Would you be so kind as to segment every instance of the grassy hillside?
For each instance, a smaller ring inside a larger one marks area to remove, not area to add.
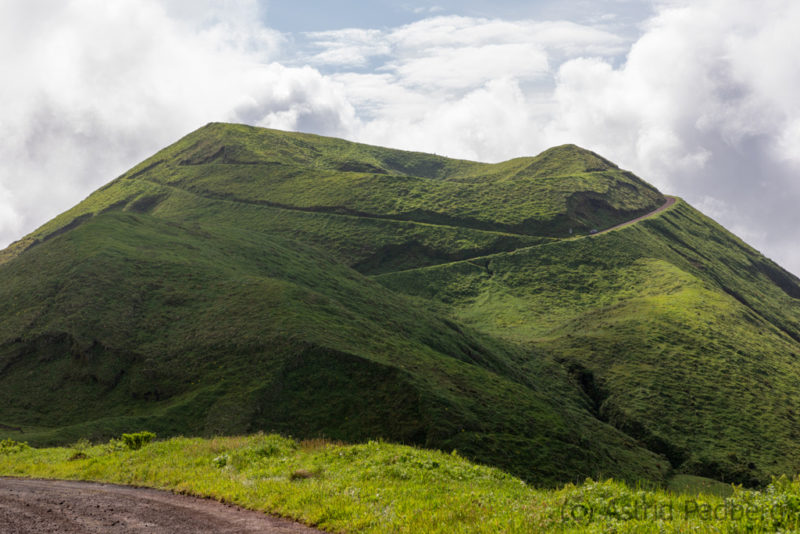
[[[217,434],[269,429],[299,435],[355,440],[378,436],[397,441],[464,451],[476,459],[502,466],[529,478],[551,483],[563,478],[563,469],[577,477],[607,473],[629,478],[662,478],[667,464],[614,429],[593,419],[564,371],[549,358],[479,334],[443,318],[312,249],[265,234],[227,228],[222,231],[179,226],[148,215],[112,211],[92,218],[73,230],[36,247],[3,267],[0,299],[14,305],[0,325],[0,400],[4,425],[23,428],[24,438],[41,443],[104,437],[135,425],[166,433]],[[605,437],[598,443],[588,438],[594,433]]]
[[[683,202],[658,217],[594,238],[567,241],[436,267],[380,276],[379,280],[391,289],[448,303],[458,319],[496,337],[531,344],[551,354],[580,377],[599,417],[646,444],[649,449],[666,455],[675,470],[753,485],[769,481],[770,474],[800,472],[796,411],[800,398],[800,302],[795,297],[798,281]]]
[[[799,281],[681,201],[659,215],[618,230],[591,235],[660,207],[666,199],[651,186],[593,153],[571,145],[498,164],[483,164],[361,145],[335,139],[234,125],[210,124],[156,154],[0,254],[0,318],[0,434],[41,444],[107,437],[133,427],[146,427],[163,434],[217,435],[261,430],[353,441],[376,438],[452,450],[539,484],[606,476],[662,482],[679,472],[756,485],[768,482],[771,474],[800,471],[794,408],[800,398]]]
[[[312,235],[327,246],[335,245],[352,266],[369,260],[379,261],[394,248],[412,246],[431,256],[429,262],[455,259],[453,255],[515,249],[521,245],[542,242],[535,237],[564,236],[610,226],[661,206],[664,197],[646,183],[592,153],[570,145],[552,149],[534,158],[522,158],[494,165],[455,160],[424,154],[398,151],[305,134],[288,133],[237,125],[211,124],[171,145],[5,251],[0,260],[11,258],[26,248],[70,229],[90,216],[110,209],[152,213],[167,218],[207,220],[212,215],[216,223],[245,224],[239,217],[270,219],[256,224],[263,230],[294,232],[303,238]],[[302,217],[308,214],[337,214],[335,218]]]

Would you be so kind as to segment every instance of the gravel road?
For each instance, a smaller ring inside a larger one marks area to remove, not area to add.
[[[173,494],[165,491],[95,483],[5,478],[0,477],[0,534],[37,534],[48,533],[71,534],[115,534],[119,533],[178,534],[230,534],[237,533],[312,534],[322,532],[300,524],[210,500]]]

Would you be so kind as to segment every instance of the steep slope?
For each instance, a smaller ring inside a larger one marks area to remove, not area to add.
[[[71,441],[82,436],[100,438],[142,426],[163,434],[188,433],[209,435],[267,430],[348,440],[377,437],[458,451],[541,483],[606,474],[633,479],[662,479],[669,464],[623,433],[597,419],[569,374],[545,353],[490,338],[449,320],[446,311],[392,292],[350,267],[417,266],[550,241],[540,237],[394,218],[396,213],[344,214],[307,208],[302,199],[288,209],[266,199],[292,189],[269,171],[272,165],[215,163],[222,156],[214,144],[208,149],[210,164],[196,161],[206,139],[226,138],[227,147],[238,147],[228,135],[264,136],[267,143],[308,138],[321,145],[349,146],[345,142],[231,126],[215,125],[200,130],[104,188],[5,252],[7,261],[0,266],[0,301],[11,304],[0,311],[0,423],[5,429],[22,428],[25,439],[40,443]],[[365,176],[350,170],[318,175],[294,145],[288,154],[273,152],[298,174],[293,181],[299,192],[319,178],[342,195]],[[403,153],[357,146],[361,149],[400,163]],[[375,260],[376,254],[398,254],[399,261]],[[254,168],[253,184],[237,173]],[[224,182],[236,193],[221,195]],[[223,159],[240,153],[226,147]],[[374,205],[387,204],[386,198],[375,198]],[[435,158],[442,166],[453,162]]]
[[[799,471],[793,407],[800,396],[798,280],[683,203],[623,229],[591,235],[661,207],[666,199],[650,185],[595,154],[571,145],[498,164],[483,164],[351,143],[342,140],[234,125],[209,124],[140,164],[0,254],[0,327],[0,433],[44,443],[99,437],[142,426],[163,433],[217,434],[263,430],[350,440],[378,437],[460,452],[542,484],[600,475],[660,481],[674,470],[757,484],[775,473]]]
[[[796,408],[800,402],[800,305],[798,280],[681,201],[673,209],[638,224],[597,237],[567,241],[437,267],[384,275],[378,279],[389,288],[449,303],[461,321],[500,338],[536,344],[585,377],[599,417],[667,457],[676,470],[751,485],[767,482],[772,474],[800,472]]]
[[[271,236],[227,229],[223,234],[181,226],[141,214],[105,213],[4,265],[1,300],[13,303],[14,314],[5,313],[0,334],[0,402],[4,424],[24,428],[26,440],[63,441],[87,435],[96,439],[142,425],[162,433],[240,433],[266,429],[306,436],[324,435],[335,439],[358,440],[375,437],[461,451],[543,482],[559,480],[562,469],[585,475],[611,471],[619,476],[660,478],[667,465],[623,434],[593,419],[564,372],[549,360],[492,341],[437,316],[307,247]],[[533,377],[521,372],[520,360],[536,368]],[[551,381],[537,381],[534,375],[552,375]],[[590,434],[604,436],[598,443],[587,439]]]

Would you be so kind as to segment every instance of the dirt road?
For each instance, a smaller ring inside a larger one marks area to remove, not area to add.
[[[208,500],[178,495],[156,490],[83,482],[0,478],[0,534],[33,534],[48,533],[71,534],[117,533],[180,534],[231,534],[235,533],[318,534],[322,532],[300,524]]]

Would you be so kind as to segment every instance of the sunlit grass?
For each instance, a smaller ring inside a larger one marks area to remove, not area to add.
[[[101,481],[150,487],[203,496],[290,518],[336,532],[480,533],[517,532],[772,532],[797,526],[800,509],[800,482],[781,478],[763,491],[751,491],[729,486],[723,497],[716,486],[713,493],[697,493],[710,487],[700,479],[679,482],[676,492],[632,486],[610,480],[599,482],[590,481],[553,490],[537,489],[497,469],[473,464],[453,452],[449,454],[374,441],[353,446],[324,440],[296,441],[272,434],[207,439],[176,438],[155,442],[135,451],[106,444],[80,447],[83,456],[75,460],[75,447],[43,449],[0,447],[0,475]]]

